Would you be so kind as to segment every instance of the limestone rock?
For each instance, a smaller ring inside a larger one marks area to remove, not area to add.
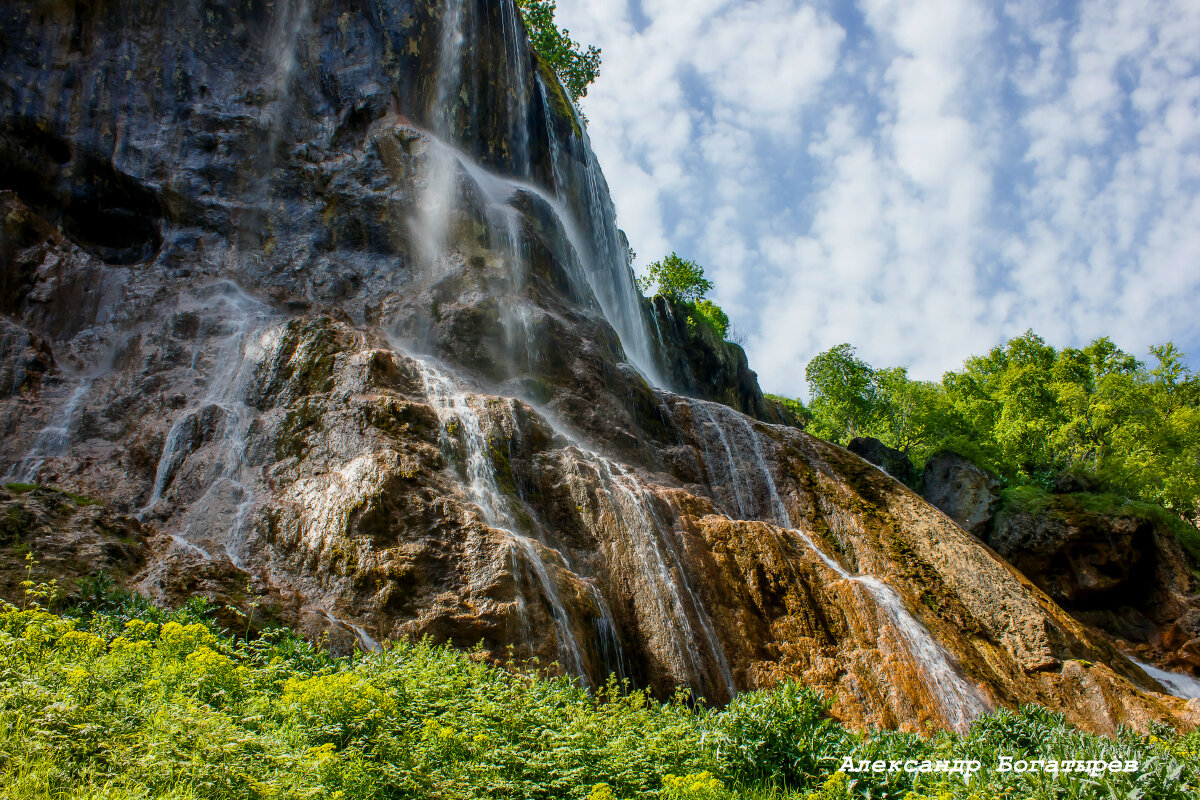
[[[1181,547],[1165,512],[1109,495],[1065,494],[1045,496],[1030,502],[1011,501],[998,516],[989,544],[1061,605],[1087,623],[1101,629],[1141,658],[1171,670],[1194,673],[1200,666],[1200,596],[1192,560]]]
[[[933,507],[851,453],[770,419],[741,349],[707,338],[636,294],[605,182],[569,101],[531,51],[509,0],[184,4],[134,0],[114,6],[73,1],[0,9],[0,149],[6,217],[0,275],[7,292],[0,346],[18,365],[0,374],[0,463],[10,476],[104,499],[104,512],[72,508],[70,516],[111,515],[140,542],[121,574],[130,585],[168,604],[196,595],[263,615],[348,648],[390,638],[426,636],[597,684],[613,672],[664,695],[683,685],[713,701],[792,675],[840,697],[836,713],[858,725],[959,727],[986,707],[1039,701],[1096,730],[1163,719],[1187,727],[1195,717],[1114,649]],[[67,576],[108,564],[103,536],[55,537],[49,524],[33,537],[35,554]],[[988,508],[987,479],[968,509]],[[1070,664],[1093,663],[1085,681]],[[1096,688],[1081,705],[1078,686]]]
[[[926,462],[922,475],[921,494],[930,503],[945,513],[966,530],[981,538],[986,538],[994,513],[1000,502],[999,492],[1000,484],[997,478],[956,453],[944,450],[933,454]]]
[[[25,598],[22,584],[27,578],[37,582],[57,581],[60,592],[69,596],[77,591],[82,580],[102,573],[118,585],[124,585],[143,568],[152,551],[147,542],[148,529],[135,520],[120,514],[95,499],[58,490],[12,483],[0,490],[0,598],[21,606]],[[24,553],[33,554],[35,563],[25,562]]]

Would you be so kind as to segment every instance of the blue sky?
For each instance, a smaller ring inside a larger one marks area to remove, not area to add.
[[[865,0],[857,3],[790,0],[559,0],[558,19],[577,40],[603,48],[601,75],[583,102],[592,141],[612,189],[619,219],[638,255],[638,268],[673,250],[704,265],[768,392],[805,396],[804,367],[813,354],[848,340],[875,366],[907,365],[915,377],[931,378],[1031,327],[1055,346],[1080,345],[1104,334],[1143,359],[1148,345],[1172,339],[1200,365],[1200,4],[1197,0],[981,3],[970,0]]]

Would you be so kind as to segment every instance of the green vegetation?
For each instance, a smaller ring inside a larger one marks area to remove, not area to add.
[[[842,444],[855,436],[871,436],[908,453],[918,467],[936,449],[952,448],[999,475],[1010,486],[1031,485],[1049,489],[1057,475],[1068,471],[1088,476],[1103,490],[1161,505],[1185,517],[1195,516],[1200,495],[1200,377],[1188,370],[1178,349],[1171,343],[1151,348],[1154,365],[1149,367],[1102,337],[1082,349],[1054,349],[1030,331],[983,355],[968,359],[961,370],[946,373],[940,382],[912,381],[904,368],[875,369],[857,357],[852,346],[841,344],[815,357],[807,367],[813,433]]]
[[[693,261],[683,259],[677,253],[673,252],[661,260],[653,262],[647,267],[647,274],[639,279],[639,285],[643,292],[650,292],[686,303],[698,303],[713,287],[712,282],[706,279],[703,267]]]
[[[796,422],[811,427],[813,416],[807,407],[799,400],[769,393],[764,394],[765,399],[778,405],[795,417]]]
[[[638,279],[639,288],[645,293],[666,297],[685,306],[688,311],[687,323],[691,328],[697,324],[697,317],[708,323],[723,340],[729,331],[729,318],[721,308],[706,298],[706,294],[713,289],[713,284],[705,276],[703,267],[694,261],[686,260],[673,252],[667,256],[648,265],[647,274]]]
[[[558,28],[554,21],[556,6],[555,0],[517,0],[517,6],[523,17],[531,44],[541,60],[556,74],[572,101],[576,103],[587,94],[588,86],[595,81],[599,71],[601,51],[592,45],[584,49],[580,44],[570,39],[568,30]]]
[[[722,710],[711,710],[681,694],[665,703],[612,682],[593,695],[566,678],[549,678],[483,664],[478,656],[424,643],[390,643],[383,651],[337,659],[281,628],[247,641],[215,629],[211,608],[197,600],[174,612],[163,611],[136,597],[105,589],[62,615],[45,611],[33,586],[25,611],[8,605],[0,609],[0,779],[8,798],[508,798],[845,799],[1089,798],[1132,797],[1184,800],[1200,793],[1200,734],[1121,732],[1111,739],[1078,732],[1046,710],[1002,711],[978,721],[967,735],[854,734],[827,716],[824,701],[795,684],[741,695]],[[841,772],[844,759],[980,760],[982,767],[969,783],[953,772]],[[1001,758],[1139,761],[1138,771],[1096,774],[994,771]]]

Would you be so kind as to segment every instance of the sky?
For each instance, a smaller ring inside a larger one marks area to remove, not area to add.
[[[613,192],[619,222],[637,253],[636,269],[672,251],[701,264],[716,287],[710,296],[727,311],[766,392],[805,397],[804,367],[813,355],[847,341],[873,366],[907,366],[913,378],[932,379],[1030,328],[1056,347],[1081,346],[1102,335],[1143,359],[1150,345],[1172,339],[1200,367],[1200,5],[1196,0],[1020,0],[986,3],[969,0],[817,0],[558,0],[557,19],[574,40],[602,47],[601,75],[581,102],[594,148]]]

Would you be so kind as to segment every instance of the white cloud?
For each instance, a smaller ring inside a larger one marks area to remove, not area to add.
[[[672,249],[703,263],[718,285],[716,296],[748,336],[751,360],[766,390],[804,394],[803,368],[812,354],[848,340],[873,364],[909,364],[914,374],[930,378],[1030,326],[1059,346],[1107,335],[1141,355],[1152,342],[1170,338],[1200,357],[1200,323],[1193,309],[1200,293],[1200,5],[1188,0],[1087,0],[1065,8],[1032,0],[1013,0],[1002,6],[977,1],[867,0],[861,2],[781,0],[641,0],[639,15],[624,0],[563,0],[558,13],[576,38],[604,48],[602,75],[584,102],[595,148],[612,186],[619,217],[643,264]]]

